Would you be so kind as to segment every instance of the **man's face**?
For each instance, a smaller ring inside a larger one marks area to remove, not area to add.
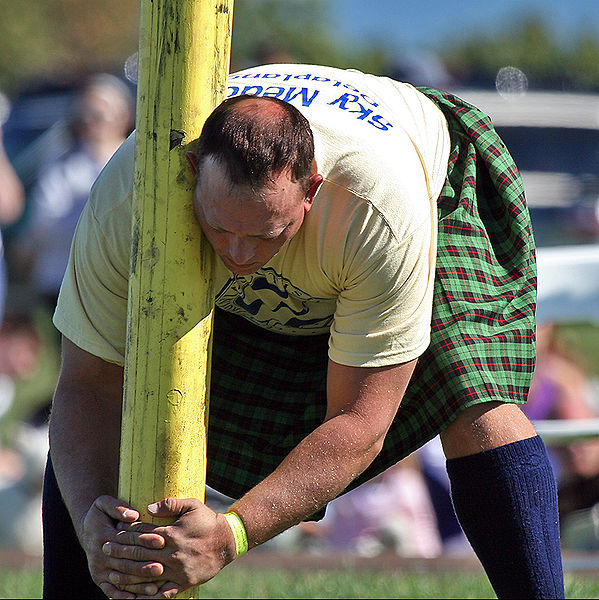
[[[256,271],[267,263],[298,231],[306,214],[311,208],[314,195],[322,179],[320,175],[313,175],[311,179],[319,178],[306,194],[298,183],[292,181],[287,170],[275,177],[273,181],[257,192],[245,186],[235,186],[228,180],[225,169],[217,162],[208,157],[203,162],[199,179],[194,195],[194,208],[196,216],[210,244],[228,269],[238,275],[246,275]]]

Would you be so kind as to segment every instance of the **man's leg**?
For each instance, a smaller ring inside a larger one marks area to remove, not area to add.
[[[559,532],[556,483],[543,443],[528,420],[517,405],[492,402],[465,409],[442,435],[455,510],[462,527],[484,568],[499,598],[563,598],[564,594]]]
[[[44,534],[44,547],[43,568],[44,572],[43,591],[43,599],[106,599],[105,595],[94,583],[89,572],[86,556],[76,536],[70,517],[62,499],[55,477],[50,459],[48,459],[44,481],[42,514]]]

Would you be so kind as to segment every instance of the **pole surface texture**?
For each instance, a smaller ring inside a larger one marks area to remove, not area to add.
[[[119,486],[119,495],[141,513],[142,520],[148,521],[147,504],[167,497],[205,499],[206,435],[214,290],[212,279],[213,254],[193,216],[192,199],[194,181],[184,154],[193,146],[209,113],[224,97],[229,66],[233,0],[142,0],[141,4],[131,258]]]

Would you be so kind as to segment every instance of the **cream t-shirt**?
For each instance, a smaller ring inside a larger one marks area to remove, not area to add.
[[[315,138],[316,164],[325,179],[300,230],[266,265],[250,276],[235,276],[218,258],[215,276],[216,305],[264,328],[290,335],[330,334],[329,356],[333,361],[350,366],[381,366],[406,362],[419,356],[429,344],[436,245],[436,201],[445,180],[449,150],[449,137],[445,119],[434,103],[409,85],[357,72],[317,66],[276,64],[252,68],[229,76],[228,96],[248,94],[277,97],[294,105],[309,119]],[[133,135],[121,147],[96,181],[75,233],[69,261],[54,318],[55,326],[77,346],[108,361],[124,364],[134,157]]]

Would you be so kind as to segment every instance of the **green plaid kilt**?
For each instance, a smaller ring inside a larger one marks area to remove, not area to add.
[[[520,176],[513,160],[485,114],[456,97],[427,88],[419,88],[444,112],[449,125],[451,148],[447,178],[438,201],[439,229],[431,344],[421,357],[379,457],[347,489],[358,486],[402,459],[444,429],[466,406],[489,401],[525,403],[535,361],[535,329],[536,273],[533,237]],[[326,409],[326,380],[328,336],[298,337],[281,335],[258,328],[242,318],[217,309],[215,319],[208,443],[208,484],[225,494],[237,498],[266,477],[305,436],[322,422]]]

